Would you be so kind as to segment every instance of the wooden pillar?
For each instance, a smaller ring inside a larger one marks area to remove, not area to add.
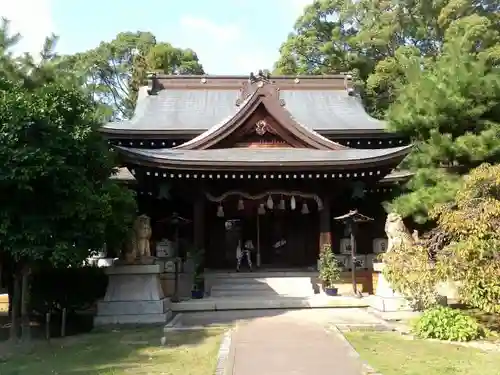
[[[323,197],[323,209],[319,213],[319,250],[318,254],[323,250],[324,246],[332,246],[331,222],[331,218],[330,201],[329,197]]]
[[[194,212],[193,213],[193,244],[197,251],[205,248],[205,222],[204,218],[205,210],[205,198],[203,194],[197,194],[194,200],[193,205]]]

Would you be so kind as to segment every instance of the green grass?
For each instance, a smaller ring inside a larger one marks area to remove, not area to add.
[[[447,343],[433,342],[421,340],[409,340],[396,333],[380,332],[350,332],[345,335],[360,354],[362,358],[376,370],[385,375],[500,375],[500,352],[485,352],[475,349]]]
[[[19,355],[19,348],[4,346],[0,348],[2,356],[0,366],[0,375],[73,375],[147,375],[212,375],[215,370],[219,346],[222,338],[223,330],[219,329],[173,332],[167,334],[167,342],[165,346],[159,345],[163,332],[162,327],[144,328],[118,330],[88,334],[45,342],[36,342],[29,350]]]

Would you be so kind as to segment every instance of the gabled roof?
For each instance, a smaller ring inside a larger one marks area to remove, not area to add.
[[[347,149],[347,147],[332,141],[322,136],[316,132],[300,124],[284,107],[285,103],[280,97],[280,90],[273,83],[259,85],[254,89],[249,89],[247,93],[243,92],[238,105],[238,111],[230,117],[215,125],[211,128],[193,139],[178,146],[174,149],[187,150],[203,150],[209,148],[216,147],[217,143],[226,138],[241,127],[246,126],[246,121],[255,111],[259,106],[263,106],[268,115],[272,118],[277,125],[272,128],[273,132],[283,139],[292,139],[291,143],[295,143],[296,147],[308,148],[322,150],[336,150]],[[260,121],[264,134],[269,126],[265,119]]]
[[[151,87],[140,88],[136,109],[132,119],[108,124],[103,127],[102,131],[109,135],[130,134],[147,134],[170,135],[174,134],[197,135],[220,123],[225,119],[234,115],[239,111],[235,101],[240,97],[242,87],[250,80],[244,76],[156,76],[152,81]],[[346,76],[338,75],[336,76],[287,76],[273,77],[269,80],[280,89],[280,96],[285,102],[284,106],[291,116],[305,127],[322,134],[379,133],[385,131],[385,122],[377,120],[367,114],[359,98],[346,90]]]

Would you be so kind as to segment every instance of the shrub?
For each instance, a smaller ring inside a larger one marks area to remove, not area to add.
[[[417,243],[414,246],[395,249],[388,253],[383,254],[383,258],[385,265],[383,273],[393,289],[408,299],[409,303],[413,309],[418,311],[432,308],[438,305],[438,295],[435,288],[436,284],[439,280],[436,274],[432,263],[430,262],[427,249]]]
[[[57,313],[66,308],[69,313],[90,308],[96,301],[105,295],[108,280],[103,268],[91,266],[83,267],[57,268],[43,268],[36,271],[32,274],[31,291],[31,306],[33,311],[40,314],[44,314],[48,312]]]
[[[335,282],[339,280],[340,276],[340,268],[338,264],[337,260],[334,255],[330,245],[325,245],[321,252],[319,262],[319,277],[323,284],[324,288],[332,288]]]
[[[438,307],[432,309],[426,310],[420,318],[416,320],[413,327],[414,333],[421,338],[432,338],[441,340],[458,341],[468,341],[484,337],[484,331],[475,319],[465,314],[458,310],[447,307]]]
[[[436,250],[436,269],[442,276],[460,282],[459,294],[462,302],[490,313],[500,313],[500,173],[500,164],[492,165],[485,164],[471,171],[465,178],[452,204],[437,206],[432,213],[432,218],[436,220],[440,229],[449,237],[448,243]]]

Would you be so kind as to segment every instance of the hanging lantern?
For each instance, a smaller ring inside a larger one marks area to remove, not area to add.
[[[270,194],[267,200],[267,207],[271,210],[273,209],[274,205],[273,199],[272,198]]]
[[[244,203],[242,199],[240,198],[238,202],[238,206],[237,207],[239,211],[244,210]]]
[[[265,212],[265,207],[263,203],[262,202],[259,206],[258,210],[258,214],[260,215],[264,215],[266,211]]]
[[[293,195],[290,202],[291,210],[295,210],[296,206],[296,201],[294,196]]]
[[[317,201],[318,211],[321,211],[323,209],[323,205],[321,200],[320,199]]]
[[[286,206],[285,208],[285,201],[282,195],[281,198],[278,208],[281,210],[285,210]]]
[[[304,202],[302,206],[301,213],[304,214],[309,214],[310,211],[309,210],[307,203]]]
[[[217,213],[217,217],[224,217],[224,212],[223,207],[221,204],[218,206]]]

